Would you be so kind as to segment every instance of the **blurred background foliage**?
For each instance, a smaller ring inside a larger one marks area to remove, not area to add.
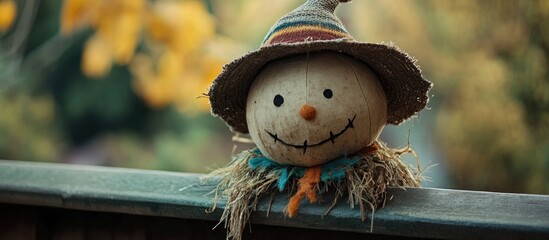
[[[76,163],[180,171],[206,172],[227,163],[232,152],[252,147],[243,143],[233,150],[232,135],[222,121],[209,115],[208,101],[202,95],[225,63],[257,47],[270,27],[277,19],[303,2],[294,0],[155,0],[41,0],[0,0],[0,159]],[[499,191],[549,194],[549,30],[549,1],[488,0],[484,1],[462,0],[441,1],[433,0],[357,0],[339,7],[337,13],[356,40],[372,42],[391,42],[417,58],[425,76],[435,83],[428,107],[419,116],[398,127],[388,126],[381,137],[395,147],[406,144],[408,130],[411,130],[411,143],[425,164],[433,165],[426,174],[434,179],[425,186]]]

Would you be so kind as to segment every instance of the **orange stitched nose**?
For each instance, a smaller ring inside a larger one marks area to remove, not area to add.
[[[314,119],[316,115],[316,110],[313,106],[306,104],[302,106],[300,110],[300,114],[304,120],[310,121]]]

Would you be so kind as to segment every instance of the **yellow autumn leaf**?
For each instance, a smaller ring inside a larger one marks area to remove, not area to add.
[[[161,57],[159,61],[159,64],[158,68],[159,70],[158,74],[161,78],[170,79],[176,77],[181,69],[181,58],[179,55],[169,51],[166,51]]]
[[[116,0],[110,5],[106,5],[102,11],[100,16],[97,20],[96,25],[97,30],[103,37],[109,45],[113,53],[113,58],[116,63],[121,64],[128,64],[132,59],[135,53],[135,49],[139,40],[139,35],[141,31],[143,23],[143,18],[145,7],[145,0]]]
[[[0,0],[0,31],[5,31],[9,29],[13,23],[15,19],[17,11],[17,7],[14,1],[12,0]]]
[[[133,83],[134,91],[143,98],[148,100],[150,93],[148,92],[151,81],[154,81],[154,67],[152,61],[148,55],[142,53],[138,53],[134,58],[130,65],[129,64],[129,69],[133,77]]]
[[[171,102],[170,96],[166,94],[165,95],[164,89],[165,90],[160,82],[155,81],[150,84],[146,84],[146,88],[142,88],[142,93],[147,100],[148,105],[153,108],[161,108],[165,106],[169,103]]]
[[[87,26],[95,15],[97,14],[97,10],[99,9],[101,1],[75,0],[65,0],[62,9],[60,25],[61,23],[61,34],[67,35],[73,32],[78,28]]]
[[[96,78],[104,76],[108,74],[112,66],[112,57],[108,43],[100,36],[100,35],[96,34],[89,39],[88,39],[85,45],[83,54],[82,63],[82,70],[87,76]]]
[[[211,15],[209,15],[206,8],[202,2],[196,1],[191,1],[187,2],[183,2],[180,7],[184,18],[182,20],[183,24],[181,29],[176,32],[180,41],[181,39],[181,45],[185,48],[191,50],[195,50],[204,43],[204,40],[212,38],[214,34],[214,23]]]
[[[152,39],[162,42],[168,42],[171,34],[170,33],[172,29],[172,25],[171,27],[168,21],[163,18],[161,14],[158,14],[159,10],[157,10],[153,12],[149,12],[147,16],[148,18],[148,25],[147,29],[148,33]]]
[[[81,27],[91,27],[96,33],[86,42],[82,62],[82,71],[89,77],[102,77],[109,73],[113,63],[122,64],[130,64],[130,70],[134,79],[134,89],[151,107],[158,108],[174,104],[185,110],[209,110],[207,102],[203,98],[198,102],[196,98],[206,91],[210,83],[221,70],[222,64],[227,61],[226,57],[229,46],[216,49],[221,51],[212,51],[208,49],[215,37],[215,27],[214,20],[207,10],[203,2],[195,0],[181,1],[161,0],[148,3],[146,0],[99,0],[95,1],[79,0],[64,0],[61,31],[65,33],[70,33]],[[146,52],[135,53],[137,46],[141,39],[143,26],[147,30],[143,33],[150,41],[145,42]]]
[[[186,72],[185,76],[182,76],[181,83],[181,88],[175,100],[178,108],[182,111],[189,113],[207,111],[210,109],[208,98],[202,97],[207,92],[210,85],[213,80],[221,71],[225,60],[214,55],[204,55],[200,58],[197,58],[197,61],[189,63],[186,67]]]
[[[158,69],[153,85],[155,85],[157,92],[150,96],[156,107],[162,107],[170,103],[174,102],[174,98],[179,94],[181,79],[183,77],[182,72],[182,57],[172,52],[166,51],[159,60],[157,69]]]
[[[158,73],[154,71],[153,61],[148,55],[142,54],[138,54],[130,66],[130,70],[134,78],[134,86],[138,94],[145,99],[149,106],[155,108],[160,108],[165,106],[173,101],[173,93],[176,92],[174,84],[178,73],[178,66],[177,59],[172,54],[163,54],[159,60],[158,69]]]
[[[173,51],[182,53],[196,50],[203,43],[204,39],[208,39],[214,35],[214,23],[212,17],[208,13],[203,3],[198,1],[156,1],[153,10],[149,15],[149,22],[147,30],[153,39],[167,45]]]
[[[139,87],[143,82],[150,81],[154,78],[154,69],[153,62],[148,54],[138,53],[135,57],[131,64],[130,63],[129,69],[135,81],[135,86]],[[139,92],[139,88],[137,88],[136,91]]]
[[[141,15],[137,13],[124,13],[117,19],[115,28],[116,32],[114,40],[112,43],[113,47],[114,60],[120,64],[128,64],[132,59],[134,55],[135,51],[139,39],[139,35],[141,28]]]
[[[146,0],[118,0],[119,4],[122,6],[125,11],[141,11],[146,5]]]

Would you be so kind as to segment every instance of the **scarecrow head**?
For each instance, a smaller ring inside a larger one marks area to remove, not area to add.
[[[423,78],[413,59],[394,46],[359,42],[354,40],[334,13],[339,3],[349,0],[308,0],[305,4],[281,18],[270,30],[260,48],[228,64],[212,85],[209,94],[213,114],[222,118],[235,132],[249,133],[261,152],[267,157],[281,164],[308,167],[322,164],[341,156],[355,153],[368,146],[376,139],[385,124],[398,124],[409,118],[425,107],[428,100],[427,93],[432,84]]]

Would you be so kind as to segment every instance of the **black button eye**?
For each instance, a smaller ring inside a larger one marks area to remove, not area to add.
[[[323,94],[325,98],[330,99],[333,97],[333,93],[331,89],[325,89],[323,93]]]
[[[284,99],[281,95],[277,94],[274,98],[273,102],[276,107],[280,107],[284,102]]]

